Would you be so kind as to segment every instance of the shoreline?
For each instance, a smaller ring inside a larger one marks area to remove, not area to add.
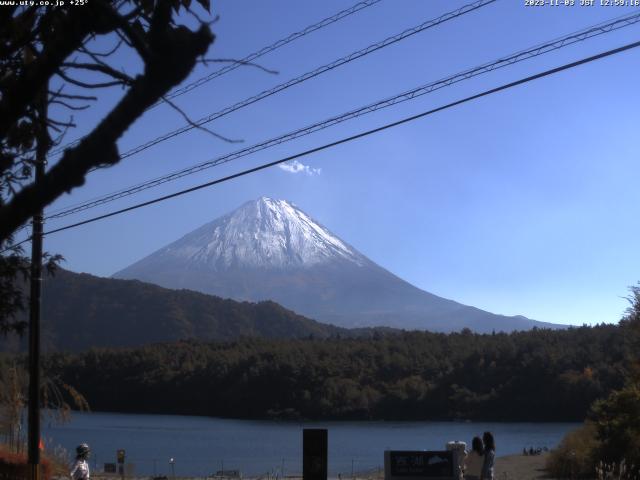
[[[528,455],[516,454],[503,456],[496,458],[495,479],[506,480],[553,480],[546,471],[545,466],[549,453],[547,452],[537,455]],[[239,480],[239,477],[243,480],[293,480],[302,479],[302,474],[298,475],[287,475],[283,478],[276,476],[267,476],[225,477],[171,476],[161,477],[169,480]],[[353,477],[349,476],[337,477],[330,476],[327,480],[384,480],[384,469],[376,469],[371,471],[356,472]],[[93,478],[105,480],[114,480],[123,478],[118,475],[99,473],[92,473]],[[125,480],[148,480],[155,477],[149,476],[125,477]]]
[[[171,417],[202,418],[216,420],[232,420],[252,422],[270,422],[288,424],[321,423],[404,423],[418,422],[423,423],[429,422],[434,423],[492,423],[504,425],[517,423],[522,424],[582,424],[585,419],[573,420],[565,420],[523,419],[495,420],[490,417],[485,419],[471,418],[455,418],[449,417],[437,418],[360,418],[326,417],[313,418],[301,417],[289,417],[276,415],[272,416],[242,417],[207,415],[195,413],[184,413],[166,412],[162,413],[145,411],[92,410],[85,411],[72,409],[70,414],[94,414],[145,416],[156,417],[161,416]]]
[[[318,418],[271,416],[246,417],[220,416],[191,413],[151,413],[147,410],[138,412],[133,410],[129,411],[105,410],[96,410],[84,411],[71,409],[71,413],[75,415],[80,414],[95,414],[118,415],[145,416],[156,417],[161,416],[219,420],[258,422],[267,422],[287,424],[312,424],[325,423],[329,424],[344,423],[452,423],[456,424],[467,423],[471,424],[478,423],[487,423],[507,425],[512,424],[581,424],[586,420],[556,419],[547,420],[543,419],[523,419],[495,420],[489,417],[485,419],[453,418],[416,418],[412,419],[402,418],[348,418],[334,417]]]

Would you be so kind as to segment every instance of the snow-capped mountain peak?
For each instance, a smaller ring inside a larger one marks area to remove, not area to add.
[[[465,327],[484,332],[530,328],[535,325],[546,326],[525,318],[496,315],[425,292],[399,278],[367,258],[310,217],[290,202],[263,197],[244,204],[234,211],[203,226],[174,242],[116,273],[113,277],[146,281],[170,288],[188,289],[244,301],[271,300],[311,318],[347,327],[362,326],[385,326],[442,331],[454,331]]]
[[[294,205],[287,201],[262,197],[256,200],[247,202],[234,211],[214,221],[203,226],[152,255],[153,256],[169,256],[219,270],[241,267],[254,268],[303,268],[340,260],[362,265],[366,262],[366,258],[341,240]]]

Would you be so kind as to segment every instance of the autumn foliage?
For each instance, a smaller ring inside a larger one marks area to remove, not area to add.
[[[28,478],[28,470],[27,457],[25,453],[15,453],[8,450],[4,446],[0,445],[0,480],[20,480]],[[51,478],[53,470],[52,463],[48,458],[43,458],[41,464],[41,480],[48,480]]]

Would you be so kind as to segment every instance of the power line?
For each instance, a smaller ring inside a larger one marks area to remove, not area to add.
[[[283,163],[315,153],[398,126],[447,109],[502,91],[588,63],[629,50],[640,46],[640,41],[632,43],[544,71],[465,98],[394,122],[329,143],[274,161],[221,178],[145,202],[69,225],[45,232],[44,236],[70,229],[157,203],[221,183]]]
[[[201,171],[307,135],[354,118],[413,99],[459,82],[535,57],[614,30],[640,22],[640,11],[633,14],[621,17],[586,28],[548,42],[526,49],[439,80],[418,87],[397,95],[313,124],[265,141],[167,175],[162,176],[110,194],[66,208],[48,215],[46,219],[59,218],[92,208]]]
[[[315,31],[340,20],[359,11],[371,6],[382,0],[366,0],[360,2],[348,9],[344,10],[313,25],[308,26],[300,32],[296,32],[283,39],[279,40],[272,44],[239,60],[238,62],[228,65],[174,91],[166,97],[170,99],[180,96],[210,81],[235,69],[244,64],[250,63],[260,57]],[[162,102],[158,102],[157,105]]]
[[[276,94],[291,87],[316,77],[334,69],[405,39],[411,36],[426,30],[495,2],[497,0],[476,0],[476,1],[404,31],[332,62],[324,65],[272,88],[264,91],[209,115],[201,118],[191,124],[186,125],[133,148],[120,155],[122,159],[135,155],[153,146],[196,128],[200,127],[226,115]]]
[[[212,80],[232,71],[241,66],[252,63],[257,59],[315,31],[323,28],[362,10],[378,3],[383,0],[364,0],[350,7],[305,28],[258,50],[209,74],[171,92],[164,97],[171,99],[182,95]],[[49,155],[51,157],[56,155],[62,152],[66,149],[77,145],[85,137],[82,137],[51,151]],[[147,109],[147,111],[161,104],[163,102],[158,102]]]
[[[146,206],[157,203],[221,183],[314,153],[395,127],[476,99],[496,93],[541,78],[548,76],[619,53],[635,48],[640,47],[640,41],[638,41],[588,57],[512,82],[500,86],[460,100],[391,123],[308,150],[218,179],[148,201],[72,224],[42,233],[48,235],[77,227],[114,216]],[[0,255],[32,239],[30,237],[0,251]]]
[[[192,125],[186,125],[182,127],[136,147],[120,155],[121,160],[142,151],[154,145],[209,122],[249,105],[297,84],[319,75],[344,64],[385,47],[419,32],[480,8],[496,1],[497,0],[479,0],[473,3],[463,6],[456,10],[444,14],[434,19],[426,21],[419,25],[360,50],[304,74],[244,100],[198,120]]]

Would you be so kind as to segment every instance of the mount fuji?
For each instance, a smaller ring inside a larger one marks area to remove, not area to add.
[[[525,330],[534,327],[558,328],[558,325],[535,321],[521,316],[501,316],[443,298],[419,289],[379,266],[332,233],[290,202],[263,197],[244,204],[234,211],[199,228],[113,275],[122,279],[136,279],[175,289],[189,289],[228,298],[251,301],[272,300],[310,318],[344,327],[382,326],[447,332],[467,328],[479,332]]]

